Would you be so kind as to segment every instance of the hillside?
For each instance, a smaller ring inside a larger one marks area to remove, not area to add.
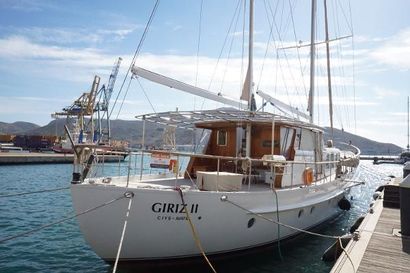
[[[337,143],[353,143],[351,144],[360,148],[362,154],[367,155],[395,155],[399,154],[402,150],[399,146],[389,143],[384,143],[371,140],[345,131],[344,130],[334,129],[334,142],[337,146]],[[325,127],[324,138],[326,140],[331,138],[331,131],[329,127]]]
[[[361,149],[362,154],[375,155],[396,155],[400,153],[402,149],[396,145],[389,143],[384,143],[378,142],[338,129],[334,129],[334,141],[336,145],[341,142],[348,143],[350,142]],[[41,127],[35,124],[24,122],[16,122],[11,124],[0,122],[0,133],[5,134],[45,135],[64,135],[64,129],[65,119],[52,120],[47,126]],[[141,143],[142,135],[142,122],[136,120],[132,121],[126,120],[115,120],[111,122],[112,138],[118,140],[128,140],[133,148]],[[145,144],[160,147],[162,144],[164,126],[150,123],[146,123]],[[192,131],[177,130],[176,133],[177,144],[192,144]],[[330,139],[330,128],[325,127],[324,140]]]
[[[27,122],[23,122],[19,121],[19,122],[10,123],[0,122],[0,134],[24,134],[24,133],[37,128],[40,128],[40,126],[32,123]]]

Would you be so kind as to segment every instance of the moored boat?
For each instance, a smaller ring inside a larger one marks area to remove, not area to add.
[[[145,128],[142,133],[142,148],[138,154],[129,154],[127,176],[104,175],[95,177],[90,175],[94,169],[93,160],[97,146],[90,144],[74,144],[76,152],[71,190],[74,207],[79,216],[78,220],[85,239],[99,256],[108,261],[120,260],[125,261],[176,259],[235,252],[271,244],[322,223],[348,208],[344,196],[355,183],[350,180],[359,162],[360,151],[352,146],[354,152],[340,150],[330,141],[324,144],[323,129],[313,123],[313,86],[309,98],[309,115],[279,101],[260,91],[256,93],[272,104],[279,105],[281,110],[291,112],[293,116],[276,114],[257,110],[253,101],[252,57],[253,29],[253,0],[250,2],[249,53],[248,70],[241,99],[247,101],[247,107],[197,111],[179,111],[148,114],[136,117],[144,122],[163,124],[169,128],[182,128],[188,130],[204,130],[209,136],[202,151],[194,153],[184,153],[173,150],[144,150]],[[241,103],[215,93],[177,81],[134,65],[130,70],[134,75],[151,81],[232,106],[242,105]],[[144,164],[150,154],[153,161],[151,167],[166,167],[165,171],[154,174],[147,171]],[[189,158],[186,168],[182,168],[182,158]],[[139,174],[130,172],[139,164]]]

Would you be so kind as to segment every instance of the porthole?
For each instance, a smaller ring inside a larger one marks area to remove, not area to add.
[[[304,210],[302,209],[301,209],[298,214],[298,218],[300,218],[303,214]]]
[[[315,208],[313,205],[310,210],[310,214],[312,214],[314,212]]]
[[[249,219],[247,226],[249,228],[250,228],[254,225],[255,221],[255,218],[250,218],[252,219]]]

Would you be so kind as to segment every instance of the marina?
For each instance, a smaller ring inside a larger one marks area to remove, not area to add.
[[[337,273],[410,272],[410,97],[402,80],[410,68],[410,61],[403,57],[409,48],[407,17],[398,15],[410,4],[401,0],[399,7],[390,6],[397,14],[388,14],[386,3],[377,3],[384,13],[366,7],[373,2],[344,0],[276,1],[235,0],[229,1],[150,1],[90,4],[86,2],[61,4],[40,1],[0,5],[1,17],[7,28],[0,28],[0,78],[5,101],[0,112],[0,272],[64,272],[161,273],[250,272]],[[388,21],[381,14],[396,18],[395,34],[385,26]],[[404,137],[404,118],[407,122],[407,147],[403,149]],[[361,28],[353,27],[353,17],[360,18]],[[403,110],[405,96],[407,113]]]

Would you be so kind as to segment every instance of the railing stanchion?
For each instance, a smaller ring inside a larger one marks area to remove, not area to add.
[[[146,119],[144,114],[143,116],[143,124],[142,137],[142,141],[141,146],[142,144],[141,156],[140,173],[140,180],[142,180],[143,168],[144,155],[145,137],[145,129]]]
[[[217,163],[217,171],[216,186],[217,187],[216,191],[219,191],[219,179],[220,163],[220,159],[218,156]]]

